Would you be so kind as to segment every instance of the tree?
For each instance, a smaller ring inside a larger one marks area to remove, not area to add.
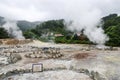
[[[9,38],[9,34],[7,32],[4,28],[0,28],[0,39]]]

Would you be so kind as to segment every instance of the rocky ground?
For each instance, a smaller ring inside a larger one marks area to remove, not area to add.
[[[78,44],[59,44],[49,43],[45,43],[38,41],[33,41],[32,43],[21,45],[21,44],[16,46],[6,45],[1,45],[0,48],[0,77],[4,77],[0,79],[3,80],[120,80],[120,69],[119,71],[120,63],[120,50],[119,48],[109,49],[99,49],[94,47],[94,46]],[[32,70],[32,64],[36,64],[37,63],[42,63],[43,65],[43,72],[36,72],[32,74],[31,68]],[[48,48],[60,48],[60,54],[58,50],[55,54],[55,50],[50,50],[50,52],[48,51],[47,55],[43,55],[47,53],[44,52],[40,50],[47,47]],[[35,57],[36,53],[38,56],[38,52],[39,53],[41,57]],[[25,56],[29,54],[33,56],[31,57],[27,57]],[[63,56],[53,57],[59,54]],[[15,54],[13,55],[9,57],[10,54]],[[14,58],[14,57],[16,53],[17,57]],[[10,60],[13,60],[11,63]]]

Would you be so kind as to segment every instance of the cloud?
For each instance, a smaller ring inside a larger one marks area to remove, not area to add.
[[[120,5],[119,7],[120,1],[118,0],[11,0],[13,1],[9,0],[1,0],[0,3],[0,15],[8,18],[17,19],[22,19],[31,21],[42,20],[52,19],[65,18],[70,17],[75,14],[79,13],[81,17],[84,13],[93,12],[94,10],[94,9],[99,11],[101,12],[100,16],[102,16],[106,15],[110,13],[117,13],[119,14]],[[76,17],[78,17],[77,14]]]

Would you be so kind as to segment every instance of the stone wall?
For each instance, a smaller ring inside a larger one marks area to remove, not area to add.
[[[8,57],[7,58],[7,60],[8,64],[15,63],[23,58],[18,54],[16,53],[3,53],[5,54],[1,53],[0,54],[2,56]]]
[[[106,80],[106,79],[102,77],[99,73],[94,71],[90,71],[86,69],[75,69],[71,68],[70,70],[74,71],[78,73],[82,73],[87,75],[93,80]],[[16,75],[20,75],[26,73],[32,73],[32,69],[18,69],[20,70],[16,69],[15,70],[9,71],[6,73],[1,73],[0,76],[0,80],[1,80],[10,76]],[[57,67],[59,68],[48,68],[46,69],[45,67],[43,71],[51,71],[62,70],[66,70],[66,68],[61,68]]]
[[[63,56],[64,55],[60,52],[60,48],[56,48],[52,47],[54,48],[49,47],[46,47],[42,48],[38,48],[38,50],[36,51],[30,52],[32,53],[27,53],[25,56],[25,57],[30,58],[46,58],[44,59],[53,58],[58,58]]]

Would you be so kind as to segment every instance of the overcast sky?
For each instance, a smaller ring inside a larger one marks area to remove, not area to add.
[[[112,13],[120,13],[120,0],[0,0],[0,16],[2,16],[11,19],[22,20],[35,21],[40,20],[57,19],[62,18],[69,19],[73,19],[73,15],[75,19],[76,18],[84,16],[84,14],[89,17],[89,16],[93,15],[97,12],[97,14],[100,16],[97,18],[104,16],[105,16]],[[86,15],[89,14],[91,15]],[[93,12],[94,14],[92,14]]]

